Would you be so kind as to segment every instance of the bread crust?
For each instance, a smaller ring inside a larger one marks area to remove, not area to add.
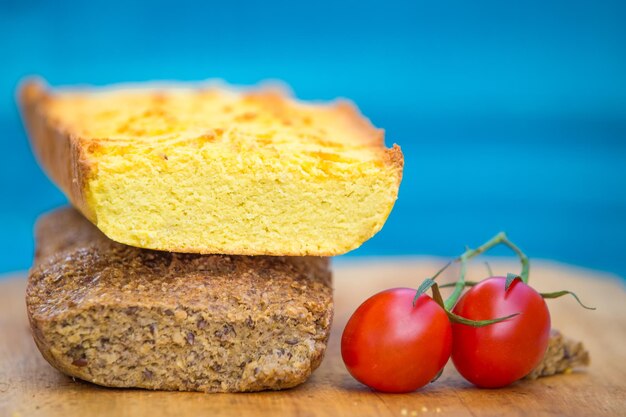
[[[38,79],[29,79],[22,83],[18,91],[18,100],[26,129],[30,138],[33,151],[40,164],[49,177],[65,194],[73,205],[81,211],[92,222],[96,223],[95,212],[86,202],[87,179],[90,174],[91,166],[86,162],[84,145],[88,140],[75,136],[57,126],[47,118],[45,106],[48,101],[53,99],[50,95],[42,81]]]
[[[285,389],[303,383],[322,360],[330,330],[333,306],[329,259],[313,257],[268,257],[180,254],[134,248],[111,241],[73,209],[63,209],[43,217],[37,224],[35,263],[30,273],[26,299],[28,314],[35,341],[45,359],[62,373],[104,386],[212,392],[231,392]]]

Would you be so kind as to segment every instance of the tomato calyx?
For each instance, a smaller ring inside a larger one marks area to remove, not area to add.
[[[522,278],[518,275],[510,273],[507,273],[506,279],[505,282],[505,292],[509,292],[508,291],[515,280],[522,280]]]
[[[426,278],[418,288],[415,295],[413,299],[413,305],[414,307],[416,303],[420,296],[426,293],[435,283],[435,282],[434,278]]]

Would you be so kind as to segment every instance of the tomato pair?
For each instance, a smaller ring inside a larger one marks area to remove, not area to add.
[[[397,288],[384,291],[369,298],[358,308],[347,323],[341,342],[342,357],[347,368],[355,379],[376,390],[386,392],[411,392],[425,385],[437,377],[450,357],[461,375],[476,386],[493,388],[505,386],[527,375],[542,359],[547,347],[550,329],[550,316],[543,298],[533,289],[519,280],[514,280],[506,291],[504,277],[491,277],[470,288],[459,300],[453,310],[454,314],[473,320],[486,320],[518,313],[515,317],[479,328],[450,322],[446,311],[427,295],[421,295],[413,305],[415,289]]]

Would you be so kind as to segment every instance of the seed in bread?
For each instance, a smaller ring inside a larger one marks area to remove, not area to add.
[[[189,391],[232,392],[285,389],[303,383],[321,362],[329,334],[332,315],[331,277],[327,258],[307,257],[283,257],[180,254],[134,248],[111,241],[73,209],[65,209],[46,216],[37,225],[37,251],[35,265],[30,273],[27,291],[27,309],[35,341],[46,361],[65,374],[105,386]]]
[[[356,248],[380,230],[394,205],[402,175],[403,157],[399,147],[385,148],[382,130],[374,128],[351,103],[341,101],[331,104],[311,104],[300,102],[273,90],[239,91],[209,85],[202,88],[185,86],[94,89],[50,91],[39,82],[26,82],[20,92],[22,111],[34,150],[45,171],[84,215],[113,240],[137,247],[178,252],[261,255],[326,256],[341,254]]]

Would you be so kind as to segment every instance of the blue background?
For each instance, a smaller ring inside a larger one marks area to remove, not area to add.
[[[289,82],[298,97],[309,99],[352,98],[375,124],[387,130],[387,144],[401,143],[407,160],[400,198],[383,231],[352,255],[422,254],[455,255],[467,244],[477,245],[502,228],[533,257],[550,258],[626,275],[626,3],[622,1],[348,1],[273,1],[173,2],[0,0],[0,196],[0,272],[28,268],[32,254],[32,225],[37,215],[66,201],[39,170],[31,154],[14,102],[15,86],[24,75],[41,74],[53,85],[163,79],[196,80],[217,77],[238,84],[251,84],[269,77]]]

